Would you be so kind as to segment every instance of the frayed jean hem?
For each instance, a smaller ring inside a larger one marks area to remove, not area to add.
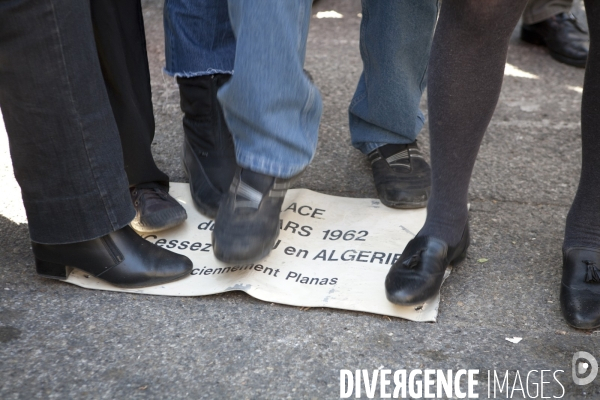
[[[283,179],[289,179],[303,172],[307,167],[312,159],[306,164],[292,165],[288,165],[287,163],[268,160],[263,157],[248,155],[246,155],[241,152],[236,152],[236,156],[238,165],[251,171]]]
[[[194,72],[182,71],[181,72],[177,71],[171,71],[164,67],[163,70],[167,75],[178,78],[178,77],[185,78],[190,78],[200,76],[205,76],[217,74],[227,74],[232,75],[234,70],[228,70],[210,69],[203,71]]]

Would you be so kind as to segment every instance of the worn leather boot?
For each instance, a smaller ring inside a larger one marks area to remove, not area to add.
[[[287,191],[300,174],[288,179],[278,178],[262,174],[238,167],[228,194],[224,199],[218,213],[212,235],[212,242],[215,256],[218,260],[228,263],[251,263],[266,257],[272,249],[280,230],[279,225],[281,208]]]
[[[141,237],[130,227],[126,227],[99,238],[87,241],[68,244],[43,244],[32,242],[32,249],[34,253],[37,273],[44,277],[66,281],[73,267],[86,272],[115,286],[127,288],[136,288],[152,286],[166,283],[180,279],[190,274],[193,264],[187,257],[169,251],[151,243]]]
[[[527,25],[522,25],[521,32],[521,39],[529,43],[548,47],[551,56],[558,61],[573,66],[583,68],[585,67],[589,50],[589,35],[587,31],[583,29],[574,16],[569,13],[561,13],[535,24]]]
[[[216,74],[189,78],[176,78],[180,88],[181,108],[184,113],[183,126],[185,134],[182,159],[185,171],[189,179],[192,198],[196,207],[203,215],[215,219],[222,196],[227,192],[232,181],[236,166],[235,150],[231,134],[225,122],[222,109],[217,98],[217,90],[228,81],[231,75],[227,74]]]
[[[408,144],[389,144],[379,147],[367,155],[371,165],[375,184],[379,198],[383,204],[391,208],[406,209],[426,207],[431,188],[431,170],[416,142]]]

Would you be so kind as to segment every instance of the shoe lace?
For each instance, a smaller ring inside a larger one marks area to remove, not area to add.
[[[402,263],[406,268],[413,269],[420,263],[422,258],[421,256],[425,249],[420,249],[413,255]]]
[[[583,263],[585,263],[587,267],[587,271],[586,275],[585,282],[590,283],[600,283],[600,270],[597,268],[595,263],[591,261],[587,260],[583,260]]]
[[[135,189],[131,192],[134,197],[134,205],[139,206],[141,197],[145,197],[149,198],[158,197],[163,200],[167,200],[168,196],[164,190],[157,188],[145,188],[141,189]]]

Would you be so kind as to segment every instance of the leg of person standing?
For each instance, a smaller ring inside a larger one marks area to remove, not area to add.
[[[582,142],[582,166],[579,184],[574,201],[567,217],[563,247],[563,272],[560,296],[562,313],[568,324],[576,328],[591,329],[600,327],[600,191],[600,137],[599,133],[600,117],[598,110],[600,103],[600,25],[600,3],[593,1],[586,1],[585,3],[590,32],[590,53],[586,67],[582,100],[581,120]]]
[[[583,29],[571,12],[574,0],[529,0],[528,4],[523,13],[523,23],[521,29],[521,39],[532,44],[547,46],[551,56],[562,63],[578,67],[585,67],[589,49],[589,39],[588,32]]]
[[[435,296],[439,291],[447,265],[458,263],[464,259],[469,243],[468,212],[468,189],[471,175],[482,139],[493,114],[500,94],[508,48],[508,40],[525,6],[525,0],[443,0],[432,47],[428,80],[429,84],[428,97],[431,147],[432,191],[427,207],[427,216],[425,224],[415,238],[408,243],[399,260],[392,266],[385,280],[386,294],[391,302],[404,305],[420,304]]]
[[[53,0],[41,3],[29,0],[0,2],[0,103],[8,135],[15,176],[22,190],[37,271],[41,275],[57,279],[67,279],[70,267],[77,267],[112,284],[128,287],[150,286],[179,279],[189,274],[192,267],[191,261],[145,241],[127,226],[135,214],[130,198],[118,131],[104,84],[94,41],[89,3],[72,0]]]
[[[320,94],[303,71],[312,0],[295,0],[291,1],[267,0],[257,2],[249,0],[229,0],[228,4],[231,24],[236,36],[234,74],[218,93],[227,124],[233,136],[238,167],[228,193],[221,203],[215,222],[213,244],[216,258],[225,262],[253,262],[266,256],[270,251],[279,232],[279,215],[285,194],[292,182],[309,164],[315,153],[322,106]]]
[[[393,1],[375,1],[363,0],[360,36],[360,48],[363,65],[363,71],[349,109],[349,124],[353,145],[367,156],[371,164],[378,195],[384,205],[395,208],[414,208],[426,206],[431,184],[430,169],[418,147],[416,138],[424,124],[425,118],[419,108],[419,103],[426,86],[426,74],[430,50],[438,12],[438,0],[429,0],[417,2]]]
[[[233,140],[223,116],[223,112],[216,93],[230,78],[233,72],[236,44],[235,37],[230,23],[227,2],[220,0],[202,0],[191,2],[184,0],[166,0],[164,9],[166,64],[165,72],[176,77],[179,87],[183,119],[184,139],[182,159],[184,168],[189,179],[191,195],[195,206],[203,215],[215,219],[221,199],[228,190],[237,166],[235,156]]]
[[[92,0],[90,4],[95,40],[106,88],[120,135],[123,152],[125,168],[129,182],[131,198],[136,210],[136,215],[131,224],[137,230],[143,232],[154,232],[173,227],[182,223],[187,217],[185,210],[179,203],[168,194],[169,186],[169,177],[156,166],[151,150],[151,147],[155,132],[155,124],[152,105],[150,79],[143,18],[140,0]]]

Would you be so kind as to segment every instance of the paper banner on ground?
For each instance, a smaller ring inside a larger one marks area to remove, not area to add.
[[[190,258],[195,265],[191,275],[177,282],[141,289],[125,289],[113,287],[78,270],[73,271],[67,281],[85,288],[170,296],[199,296],[239,290],[264,301],[304,307],[325,307],[359,311],[399,317],[415,321],[436,321],[439,296],[419,307],[404,307],[395,305],[387,301],[384,290],[384,281],[389,268],[400,255],[409,240],[419,231],[425,220],[426,209],[408,210],[395,210],[382,205],[379,200],[338,197],[322,194],[305,189],[289,189],[282,208],[280,235],[270,255],[261,261],[245,265],[228,265],[215,260],[211,247],[211,231],[215,223],[200,214],[194,208],[187,183],[172,183],[170,192],[186,209],[189,218],[182,226],[154,234],[142,234],[149,241]]]

